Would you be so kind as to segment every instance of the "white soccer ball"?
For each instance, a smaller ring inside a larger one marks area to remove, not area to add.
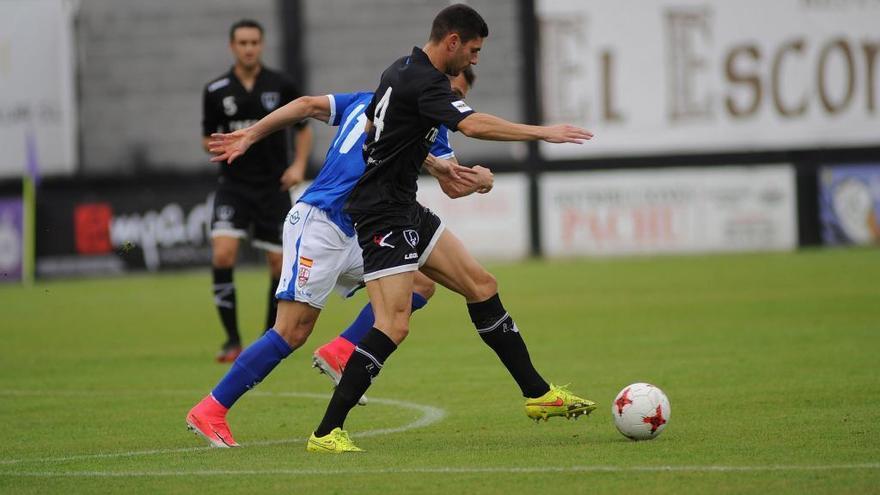
[[[658,437],[668,423],[671,413],[669,400],[662,390],[650,384],[644,383],[634,383],[621,390],[612,404],[612,413],[617,429],[625,436],[633,440],[648,440]]]

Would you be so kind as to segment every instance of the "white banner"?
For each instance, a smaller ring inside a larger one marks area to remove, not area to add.
[[[593,141],[582,146],[541,144],[544,156],[555,159],[621,155],[744,151],[837,146],[880,145],[880,0],[538,0],[542,65],[540,72],[544,118],[547,123],[568,122],[588,127],[597,134]]]
[[[30,168],[36,167],[42,175],[70,174],[76,169],[76,122],[74,90],[72,0],[0,0],[0,151],[0,178],[19,177]]]
[[[454,200],[447,197],[442,191],[434,178],[422,176],[419,180],[418,201],[434,211],[454,234],[461,239],[471,254],[481,259],[509,260],[522,258],[529,255],[528,185],[527,177],[523,174],[496,174],[493,189],[487,194],[476,194]]]
[[[558,256],[675,253],[720,251],[790,250],[797,246],[796,194],[794,172],[790,165],[733,167],[555,173],[543,174],[540,180],[542,249],[547,256]]]

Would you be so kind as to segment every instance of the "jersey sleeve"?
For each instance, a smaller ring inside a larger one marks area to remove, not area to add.
[[[453,94],[448,81],[443,75],[438,75],[421,93],[418,100],[420,115],[430,125],[442,124],[456,132],[458,123],[466,117],[475,112],[464,101]]]
[[[340,93],[336,94],[329,94],[326,96],[330,99],[331,113],[328,125],[335,126],[340,125],[340,121],[342,116],[353,102],[357,101],[359,97],[362,93]]]
[[[303,95],[298,85],[290,76],[284,75],[283,79],[281,95],[281,105],[284,105],[302,96]],[[308,120],[305,119],[293,125],[294,129],[301,129],[307,125]]]
[[[438,158],[449,159],[455,157],[454,151],[451,147],[449,141],[449,131],[445,126],[441,126],[438,130],[438,135],[430,151],[431,154]]]
[[[219,107],[215,104],[213,102],[207,87],[205,87],[203,94],[203,107],[202,130],[202,136],[207,137],[213,133],[218,132],[221,124],[221,118],[219,113]]]

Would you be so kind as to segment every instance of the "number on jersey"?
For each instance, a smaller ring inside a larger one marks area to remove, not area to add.
[[[342,130],[333,145],[338,147],[342,139],[342,143],[339,149],[341,154],[347,154],[362,135],[364,131],[367,118],[362,111],[365,104],[359,104],[350,114],[342,126]],[[357,115],[356,120],[354,115]],[[352,121],[354,121],[352,126]]]
[[[390,102],[392,87],[389,86],[383,96],[377,104],[375,108],[373,124],[376,128],[375,138],[374,141],[378,141],[383,130],[384,126],[384,117]]]

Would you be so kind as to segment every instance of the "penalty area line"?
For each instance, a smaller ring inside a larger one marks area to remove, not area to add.
[[[756,472],[788,472],[799,471],[804,472],[854,470],[880,470],[880,463],[861,464],[730,466],[719,465],[669,466],[625,466],[509,467],[434,467],[412,468],[342,469],[280,469],[258,470],[195,470],[173,471],[57,471],[13,472],[0,473],[0,477],[4,476],[17,477],[72,477],[95,478],[158,477],[205,476],[300,476],[361,475],[416,474],[521,474],[544,473],[729,473]]]

